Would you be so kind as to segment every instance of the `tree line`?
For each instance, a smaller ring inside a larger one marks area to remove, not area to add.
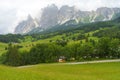
[[[90,40],[86,41],[88,42],[81,42],[81,41],[77,43],[67,43],[63,41],[60,41],[48,43],[37,44],[32,47],[29,52],[27,51],[19,51],[19,48],[15,45],[10,44],[8,45],[8,49],[6,53],[1,56],[0,59],[2,63],[7,65],[14,66],[26,65],[30,64],[47,63],[58,62],[58,58],[59,60],[60,56],[64,56],[67,62],[68,61],[72,61],[73,57],[75,61],[83,61],[87,60],[104,59],[109,59],[109,58],[113,59],[120,58],[120,43],[119,39],[115,39],[106,37],[102,37],[104,38],[100,38],[98,41]]]

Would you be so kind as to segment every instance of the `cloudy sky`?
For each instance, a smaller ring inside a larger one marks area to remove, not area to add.
[[[61,7],[63,5],[67,5],[71,6],[75,5],[76,6],[82,10],[86,11],[87,10],[95,10],[100,7],[119,7],[120,9],[120,0],[0,0],[0,34],[11,33],[13,32],[15,27],[20,21],[25,19],[29,13],[30,15],[31,13],[32,17],[36,17],[34,16],[38,15],[39,12],[41,8],[46,7],[46,6],[51,4],[55,4],[59,7]]]

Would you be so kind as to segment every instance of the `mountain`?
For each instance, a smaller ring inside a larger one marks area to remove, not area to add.
[[[118,23],[116,24],[120,23],[120,16],[118,17],[117,18],[112,21]]]
[[[27,33],[38,26],[38,22],[31,17],[31,15],[28,15],[27,20],[25,20],[19,23],[17,27],[15,29],[14,33],[17,34],[23,34]]]
[[[56,25],[57,27],[63,25],[63,24],[68,25],[72,25],[83,23],[81,24],[88,23],[103,21],[106,21],[111,20],[118,17],[120,12],[120,8],[111,8],[103,7],[99,8],[95,11],[82,11],[77,8],[74,6],[70,7],[66,5],[62,6],[59,10],[58,7],[56,5],[52,4],[53,5],[50,5],[42,9],[41,12],[40,17],[36,17],[36,19],[30,19],[32,20],[27,19],[26,21],[21,21],[23,22],[19,23],[15,30],[15,33],[18,34],[18,33],[22,34],[30,32],[33,33],[37,33],[43,31],[44,31],[51,28],[55,28]],[[37,23],[37,27],[36,25]],[[68,27],[70,26],[66,26]]]
[[[57,20],[58,9],[57,6],[53,4],[54,5],[51,5],[47,7],[42,10],[41,17],[39,19],[39,27],[42,27],[44,29],[50,28],[52,26],[57,25],[58,18]]]

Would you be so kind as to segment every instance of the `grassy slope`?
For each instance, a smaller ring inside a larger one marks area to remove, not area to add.
[[[8,45],[4,43],[0,43],[0,55],[5,52],[5,47]]]
[[[24,42],[19,45],[25,46],[20,50],[28,50],[28,52],[31,47],[30,45],[32,44],[45,43],[49,43],[50,40],[55,41],[58,39],[60,40],[63,36],[64,37],[67,39],[69,38],[64,36],[66,35],[64,34],[61,35],[57,35],[50,38],[40,40],[33,42]],[[92,34],[97,31],[91,31],[93,32],[89,32],[90,35],[89,39],[93,39],[98,40],[98,38],[97,37],[93,37]],[[71,35],[68,37],[78,36],[79,33],[76,33]],[[80,40],[77,41],[69,40],[69,43],[80,42]],[[88,34],[87,32],[86,35]],[[83,41],[84,41],[84,40],[83,39]]]
[[[93,64],[71,65],[61,65],[53,64],[55,65],[49,64],[42,64],[31,67],[21,68],[17,68],[2,66],[0,66],[0,80],[120,80],[120,76],[119,78],[120,72],[120,63],[118,62],[114,63],[99,63]]]
[[[26,41],[19,44],[20,45],[22,45],[24,47],[20,49],[20,51],[24,51],[25,50],[29,51],[30,50],[32,46],[31,47],[32,44],[45,43],[49,43],[50,40],[55,41],[58,39],[62,39],[62,37],[65,37],[67,39],[71,38],[71,37],[75,36],[75,37],[79,35],[81,31],[78,31],[78,32],[66,37],[66,36],[64,35],[66,34],[58,35],[54,36],[50,38],[40,40],[33,42],[32,43],[29,39],[29,38],[30,37],[26,38]],[[90,35],[88,39],[92,39],[97,40],[99,39],[96,37],[91,36],[96,32],[100,31],[98,30],[94,31],[92,31],[84,34],[87,36],[89,34]],[[0,43],[0,54],[5,52],[5,50],[4,50],[7,45],[8,44]],[[69,45],[71,43],[80,42],[80,40],[76,41],[74,41],[70,39],[69,41]],[[103,28],[106,29],[108,28]],[[102,30],[104,29],[99,29]],[[84,41],[84,40],[83,39],[83,41]]]

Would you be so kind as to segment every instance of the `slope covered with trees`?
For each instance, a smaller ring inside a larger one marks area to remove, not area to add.
[[[120,18],[114,20],[113,21],[101,22],[94,23],[82,25],[82,26],[78,24],[76,28],[73,28],[65,29],[61,31],[59,27],[57,31],[57,29],[51,32],[51,30],[46,32],[36,33],[38,34],[19,35],[10,34],[8,35],[1,35],[0,41],[3,42],[7,43],[11,43],[13,44],[9,44],[8,47],[4,48],[8,51],[7,52],[3,54],[0,58],[1,63],[8,65],[15,66],[31,64],[45,63],[58,62],[58,59],[62,57],[61,56],[65,58],[66,61],[83,61],[87,60],[104,59],[115,59],[120,58],[120,35],[119,37],[120,31],[120,27],[119,20]],[[5,41],[1,39],[5,39],[7,41]],[[30,50],[25,50],[28,49]]]
[[[73,57],[75,61],[93,60],[98,59],[113,59],[120,58],[120,45],[119,47],[120,42],[119,39],[112,39],[107,37],[103,37],[97,41],[91,40],[89,40],[83,43],[80,42],[68,44],[64,43],[61,44],[61,42],[53,43],[55,42],[47,43],[38,44],[32,47],[29,52],[26,51],[20,52],[18,47],[10,44],[9,45],[7,53],[6,53],[1,56],[1,60],[3,63],[4,64],[15,66],[22,65],[33,64],[44,63],[57,62],[60,57],[63,56],[64,56],[67,61],[72,61]],[[64,44],[64,46],[62,45]]]

